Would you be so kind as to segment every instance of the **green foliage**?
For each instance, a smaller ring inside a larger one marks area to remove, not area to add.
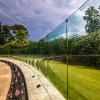
[[[21,41],[27,38],[28,34],[28,32],[26,28],[22,25],[20,25],[14,24],[16,25],[11,26],[13,31],[13,34],[15,34],[15,40],[17,40]]]
[[[45,40],[40,40],[39,42],[27,41],[27,44],[25,45],[21,45],[23,44],[22,42],[24,41],[20,41],[20,43],[19,43],[15,41],[13,41],[2,46],[1,44],[0,47],[0,53],[3,54],[22,54],[26,55],[24,54],[45,55],[54,55],[58,56],[70,54],[68,55],[84,55],[89,54],[87,55],[92,54],[90,55],[95,54],[100,54],[100,30],[97,31],[90,34],[88,34],[85,36],[73,36],[73,37],[68,39],[68,48],[67,47],[66,39],[57,39],[53,41],[49,42],[43,41]],[[67,48],[68,49],[68,53],[67,50]]]
[[[3,45],[11,41],[12,39],[13,38],[11,33],[10,32],[10,26],[6,25],[2,25],[4,26],[0,25],[0,44]]]
[[[27,30],[24,26],[15,24],[15,25],[10,26],[8,25],[1,25],[1,22],[0,25],[0,53],[3,54],[13,54],[15,51],[16,53],[23,52],[18,49],[21,48],[22,48],[28,44],[28,40],[27,39],[28,35],[28,31]]]
[[[100,15],[99,10],[98,10],[93,7],[88,8],[85,12],[85,16],[83,17],[84,19],[87,23],[85,28],[87,33],[91,33],[97,31],[99,28],[100,30]]]

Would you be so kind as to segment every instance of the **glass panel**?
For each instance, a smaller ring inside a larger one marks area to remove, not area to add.
[[[46,39],[41,39],[38,43],[39,49],[39,53],[40,57],[41,58],[37,59],[36,66],[39,72],[40,72],[38,76],[39,76],[39,78],[46,90],[47,92],[48,90],[48,82],[47,78],[48,74],[47,59],[46,55],[47,57],[46,53],[47,55],[48,50],[47,52],[47,37],[44,38]]]
[[[99,100],[100,96],[99,98],[100,89],[98,83],[99,85],[100,81],[97,77],[100,77],[98,68],[100,68],[100,42],[100,17],[99,7],[100,2],[99,0],[93,1],[95,0],[90,0],[86,3],[71,16],[65,21],[55,29],[51,32],[44,38],[42,39],[46,41],[46,45],[47,63],[47,69],[48,87],[48,91],[52,98],[54,99],[54,92],[50,91],[51,85],[50,87],[49,80],[51,81],[51,82],[66,99],[73,100],[75,99],[80,100]]]
[[[39,80],[41,84],[44,87],[43,92],[41,89],[35,92],[39,93],[43,93],[45,89],[46,89],[46,92],[48,92],[52,100],[100,100],[100,0],[88,0],[85,4],[72,15],[46,36],[44,38],[37,42],[30,41],[26,41],[27,43],[26,42],[27,45],[24,44],[25,41],[21,41],[24,43],[20,44],[17,44],[21,46],[15,46],[17,42],[8,43],[3,48],[0,44],[0,54],[15,54],[14,56],[8,56],[14,59],[22,61],[32,65],[32,66],[22,63],[23,65],[32,69],[32,74],[34,71],[36,76],[37,75]],[[33,75],[32,78],[36,78]],[[34,55],[35,56],[30,56],[30,55]],[[40,83],[36,83],[37,85]],[[4,56],[2,57],[8,57]],[[33,89],[32,92],[34,91]]]
[[[77,55],[81,55],[96,54],[100,54],[100,44],[99,46],[100,42],[100,9],[98,9],[100,5],[100,0],[89,0],[86,4],[76,11],[72,16],[68,18],[67,28],[68,30],[68,49],[69,53],[67,54]]]
[[[67,99],[67,93],[66,95],[67,91],[67,55],[66,57],[67,51],[67,38],[66,40],[67,35],[66,31],[67,20],[66,20],[55,29],[43,39],[47,42],[46,52],[47,56],[47,70],[48,86],[48,92],[50,95],[52,99],[53,100],[57,99],[58,100],[62,100]]]
[[[99,100],[100,98],[100,89],[99,85],[100,83],[100,79],[97,77],[100,77],[100,39],[100,9],[98,9],[100,5],[100,0],[89,0],[88,2],[75,12],[72,16],[68,18],[67,28],[68,32],[68,96],[69,100]]]

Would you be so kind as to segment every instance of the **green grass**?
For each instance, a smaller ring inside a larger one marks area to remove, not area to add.
[[[68,90],[69,100],[100,100],[100,70],[92,69],[81,66],[73,66],[69,65],[68,68]],[[61,83],[60,84],[59,79],[57,83],[59,84],[59,87],[62,84],[62,85],[63,87],[65,82],[67,85],[66,81],[67,73],[66,65],[63,63],[55,61],[50,61],[49,64],[50,68],[56,73],[63,82],[63,83]],[[65,94],[62,89],[61,87],[59,88],[58,86],[58,88],[64,96],[64,94]]]

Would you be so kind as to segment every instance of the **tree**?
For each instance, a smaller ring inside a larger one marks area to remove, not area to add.
[[[16,24],[11,26],[7,25],[2,25],[0,22],[0,52],[1,54],[4,53],[5,54],[10,53],[8,54],[13,53],[24,53],[21,51],[25,51],[25,49],[22,49],[28,45],[30,45],[28,42],[27,36],[28,38],[28,32],[26,28],[22,25],[20,25]]]
[[[2,29],[2,25],[0,21],[0,45],[3,45],[4,43],[4,38]]]
[[[8,43],[13,39],[13,35],[11,34],[11,30],[10,26],[6,25],[3,25],[2,28],[4,39],[4,43]]]
[[[12,27],[13,34],[15,34],[15,39],[18,40],[22,40],[27,39],[28,35],[28,32],[26,28],[22,25],[21,25],[16,24],[12,26]]]
[[[18,46],[19,47],[25,46],[27,43],[28,32],[26,28],[22,25],[20,25],[16,24],[12,26],[12,29],[14,37],[14,42],[13,40],[14,45]]]
[[[99,28],[100,30],[100,15],[99,10],[97,10],[93,7],[88,8],[85,12],[85,16],[83,16],[84,19],[87,23],[85,27],[87,33],[91,33],[97,31]]]
[[[47,53],[46,52],[46,43],[42,38],[39,42],[38,40],[37,47],[36,45],[38,53],[43,54]]]
[[[13,35],[12,35],[10,26],[6,25],[1,25],[1,22],[0,25],[0,45],[3,45],[7,43],[11,42],[12,38],[13,40]]]

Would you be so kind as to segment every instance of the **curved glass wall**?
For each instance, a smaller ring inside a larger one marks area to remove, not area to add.
[[[47,42],[47,50],[46,55],[47,53],[47,66],[48,74],[47,79],[51,81],[49,82],[52,82],[52,83],[58,90],[59,92],[60,90],[60,94],[64,96],[63,97],[67,98],[67,87],[68,89],[67,84],[67,66],[66,68],[67,60],[67,38],[66,40],[67,34],[66,35],[67,28],[66,30],[67,26],[66,28],[67,24],[67,20],[62,23],[60,25],[44,38],[45,42]],[[51,86],[50,83],[48,83],[48,91],[52,98],[54,100],[54,93],[56,92],[50,91]],[[58,98],[59,100],[59,95]]]
[[[100,4],[100,1],[98,0],[89,0],[86,4],[76,11],[72,16],[68,18],[67,28],[68,30],[68,63],[68,82],[69,86],[68,91],[69,95],[69,99],[73,100],[75,97],[75,99],[84,100],[99,100],[100,98],[100,88],[98,85],[100,81],[97,77],[100,76],[100,74],[97,75],[98,71],[99,71],[98,68],[100,68],[100,44],[99,46],[100,40],[100,16],[99,18],[100,12],[99,8]],[[97,21],[97,25],[96,23]]]
[[[27,45],[12,49],[12,46],[8,45],[8,47],[2,48],[2,51],[0,48],[0,54],[13,54],[12,58],[15,59],[20,60],[29,64],[33,66],[30,67],[29,65],[26,66],[31,68],[30,69],[34,70],[35,75],[38,76],[40,83],[36,83],[36,84],[40,86],[40,84],[46,89],[42,89],[40,88],[32,94],[36,94],[43,93],[45,92],[44,90],[48,93],[51,99],[52,100],[100,100],[100,0],[89,0],[72,15],[64,21],[56,28],[52,31],[46,36],[39,41],[38,42],[28,41],[30,45]],[[34,75],[31,77],[35,79],[35,76]],[[8,55],[8,57],[12,57],[10,56]],[[14,55],[19,55],[17,56]]]
[[[43,41],[45,41],[46,45],[46,50],[45,55],[47,56],[46,58],[47,74],[47,79],[55,86],[65,99],[70,100],[99,100],[100,98],[100,86],[99,88],[100,81],[99,76],[100,78],[100,69],[99,71],[100,65],[100,7],[99,9],[100,4],[100,0],[88,0],[85,4],[72,15],[66,20],[62,23],[55,29],[51,32],[45,37],[44,36]],[[50,86],[47,80],[48,86],[47,84],[47,89],[53,100],[55,100],[54,97],[54,92],[50,91]]]

